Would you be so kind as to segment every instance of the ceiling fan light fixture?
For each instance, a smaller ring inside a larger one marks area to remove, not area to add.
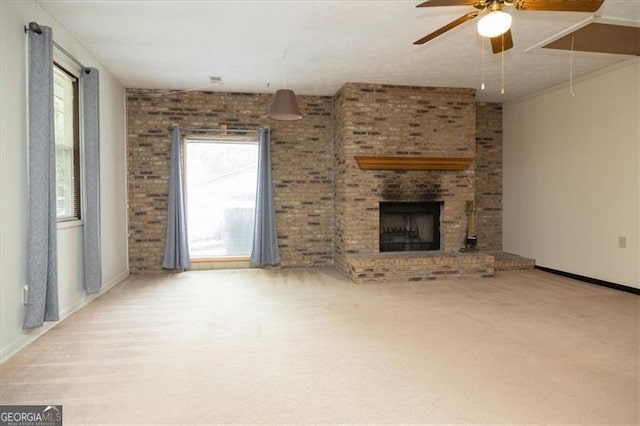
[[[295,94],[292,90],[286,89],[280,89],[276,91],[274,99],[268,113],[268,117],[274,120],[281,121],[293,121],[300,120],[302,117],[296,98]]]
[[[481,36],[491,38],[499,36],[507,32],[511,28],[512,16],[505,12],[499,10],[495,10],[488,13],[488,14],[481,18],[477,25],[478,32]]]

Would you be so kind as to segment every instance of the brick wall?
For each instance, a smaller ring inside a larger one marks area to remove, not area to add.
[[[283,266],[327,266],[333,264],[333,157],[331,112],[332,97],[299,96],[298,99],[304,118],[297,122],[277,122],[266,118],[265,113],[274,95],[207,92],[190,92],[158,97],[159,91],[131,89],[127,93],[129,215],[129,265],[132,273],[160,271],[164,248],[167,211],[166,199],[169,168],[170,124],[185,127],[216,127],[224,123],[230,128],[256,128],[260,126],[270,126],[272,130],[271,149],[279,246]]]
[[[482,250],[502,250],[502,106],[498,104],[477,103],[476,108],[476,127],[477,131],[476,138],[476,195],[478,248]]]
[[[378,250],[378,202],[383,201],[445,201],[443,243],[444,251],[457,251],[462,247],[466,229],[465,201],[475,199],[478,210],[478,245],[483,250],[500,250],[502,229],[501,192],[502,166],[502,113],[500,104],[475,104],[473,90],[393,86],[348,83],[333,97],[297,96],[304,116],[302,121],[290,123],[269,120],[264,116],[273,95],[193,92],[167,96],[156,96],[160,91],[131,89],[127,91],[129,208],[129,244],[130,270],[134,272],[160,271],[164,247],[170,134],[169,125],[177,124],[186,127],[217,127],[220,123],[232,128],[268,126],[272,128],[272,160],[279,244],[283,266],[335,266],[347,272],[346,256],[375,254]],[[354,155],[408,155],[476,157],[469,169],[462,172],[406,171],[362,171],[355,162]]]
[[[379,226],[378,205],[380,201],[445,201],[442,216],[442,251],[457,251],[464,246],[467,219],[464,203],[475,199],[475,162],[466,170],[458,172],[444,171],[383,171],[361,170],[354,159],[355,155],[408,155],[438,157],[475,157],[476,124],[474,91],[470,89],[449,89],[346,83],[334,98],[335,212],[335,234],[336,266],[348,274],[348,257],[379,252]]]

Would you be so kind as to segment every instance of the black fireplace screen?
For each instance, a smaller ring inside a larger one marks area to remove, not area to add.
[[[379,206],[380,218],[380,252],[417,251],[440,250],[440,214],[442,202],[381,202]]]

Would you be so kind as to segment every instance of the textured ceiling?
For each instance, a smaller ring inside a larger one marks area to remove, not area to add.
[[[513,17],[512,29],[515,47],[504,54],[505,94],[501,94],[501,55],[490,54],[490,46],[486,42],[483,56],[481,39],[476,30],[475,21],[467,23],[422,46],[414,46],[412,42],[473,9],[469,7],[414,8],[420,1],[70,1],[46,0],[37,2],[91,52],[128,88],[185,89],[201,87],[205,90],[232,92],[272,92],[284,85],[299,94],[332,95],[346,82],[363,82],[408,85],[480,88],[484,69],[486,89],[477,91],[478,101],[502,102],[518,98],[568,80],[570,53],[546,53],[540,49],[526,50],[591,17],[589,13],[520,11],[508,8]],[[632,26],[640,24],[640,0],[605,0],[604,6],[594,15],[631,21]],[[574,77],[611,65],[628,57],[601,55],[573,55]],[[223,84],[206,87],[210,76],[222,76]]]

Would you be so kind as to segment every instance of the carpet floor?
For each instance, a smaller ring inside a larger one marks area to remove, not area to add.
[[[500,272],[492,279],[354,285],[332,269],[273,269],[263,270],[192,271],[179,274],[133,276],[64,321],[0,366],[0,404],[62,404],[65,424],[372,423],[562,423],[638,424],[640,420],[640,373],[639,369],[640,297],[533,270]]]

